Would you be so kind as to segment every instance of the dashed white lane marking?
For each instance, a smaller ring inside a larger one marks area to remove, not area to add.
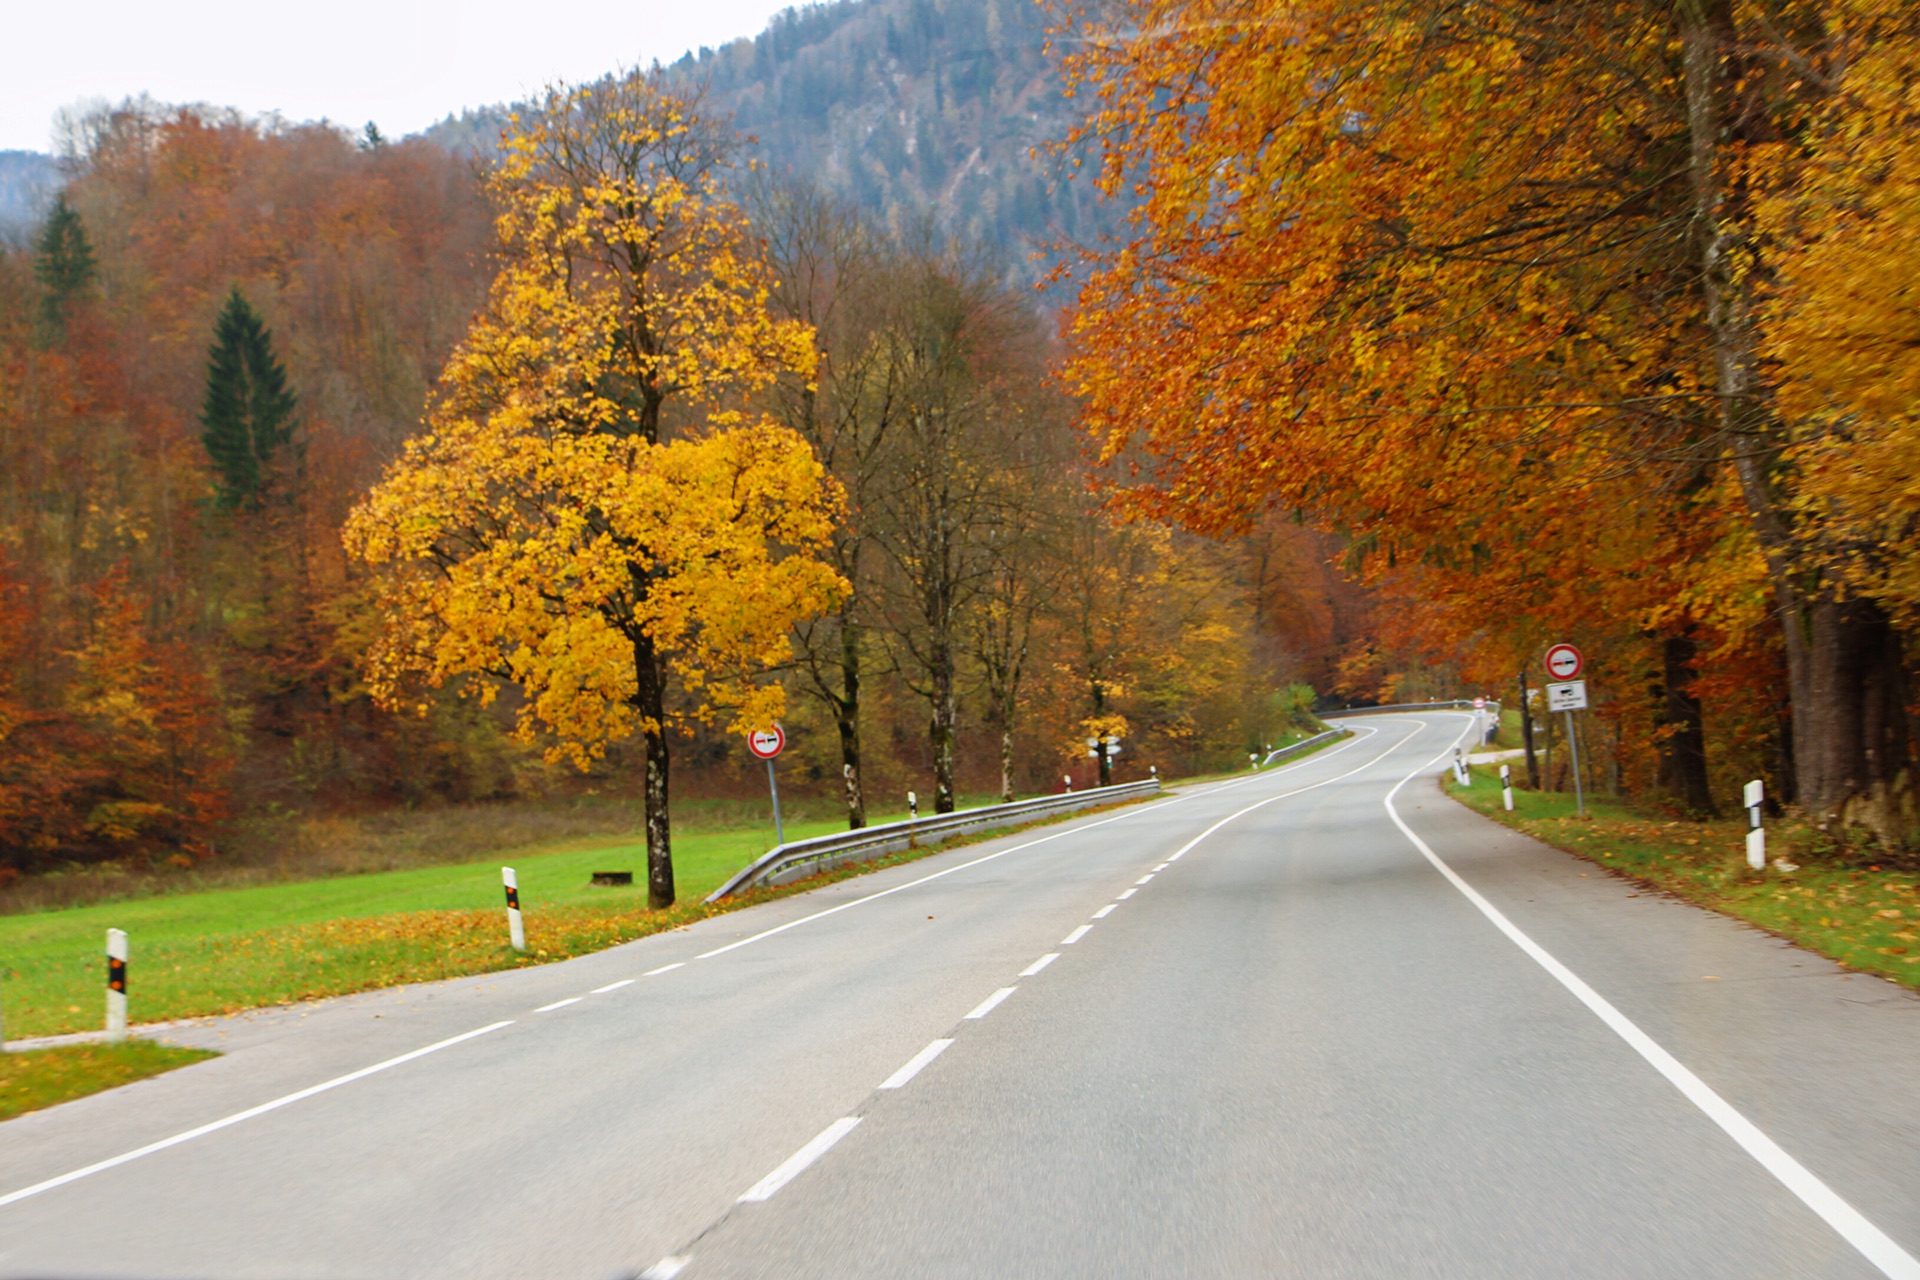
[[[0,1197],[0,1208],[10,1204],[234,1125],[511,1025],[513,1020],[504,1020],[429,1045],[309,1087],[123,1154],[41,1182]]]
[[[881,1089],[897,1089],[908,1083],[927,1065],[954,1043],[950,1037],[934,1040],[877,1087]]]
[[[860,1117],[844,1117],[834,1122],[741,1196],[740,1202],[765,1202],[818,1159],[861,1122]]]
[[[652,970],[646,972],[643,976],[654,976],[665,973],[683,966],[685,962],[676,962],[670,964],[664,965]]]
[[[1117,904],[1108,904],[1097,911],[1093,914],[1092,919],[1096,920],[1103,919],[1115,909]]]
[[[977,1020],[983,1018],[1018,989],[1014,987],[1003,987],[994,992],[965,1016],[965,1020]]]
[[[1184,849],[1168,857],[1166,865],[1174,861],[1178,861],[1184,854],[1187,851]]]
[[[637,980],[628,978],[613,982],[601,987],[593,989],[592,994],[599,994],[609,992],[631,984]]]
[[[651,1267],[640,1273],[638,1280],[675,1280],[692,1259],[688,1255],[671,1255],[663,1258]]]
[[[1135,882],[1136,886],[1148,884],[1154,877],[1154,873],[1150,872]]]
[[[1392,821],[1424,857],[1500,931],[1582,1003],[1772,1175],[1891,1280],[1920,1280],[1920,1260],[1908,1252],[1798,1161],[1584,981],[1522,931],[1450,867],[1405,823],[1392,802],[1405,783],[1448,757],[1445,750],[1395,785],[1386,796],[1385,807]]]
[[[560,1000],[538,1008],[532,1012],[538,1013],[549,1012],[581,1001],[584,997],[577,996]]]
[[[1037,974],[1058,958],[1060,953],[1052,952],[1042,956],[1031,964],[1018,975],[1022,977],[1029,977]]]
[[[1118,896],[1117,901],[1123,901],[1132,897],[1137,891],[1137,887],[1128,888],[1128,889]]]
[[[1064,938],[1059,945],[1072,945],[1076,943],[1092,930],[1092,925],[1081,925]]]
[[[1166,869],[1172,859],[1169,860],[1160,864],[1153,869],[1153,873],[1157,873]]]

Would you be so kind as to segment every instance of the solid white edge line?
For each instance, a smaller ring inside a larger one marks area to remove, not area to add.
[[[695,959],[707,959],[744,947],[800,926],[930,882],[1004,856],[1108,824],[1159,811],[1173,804],[1276,777],[1276,774],[1264,774],[1219,784],[1201,791],[1188,792],[1130,808],[1121,813],[1082,825],[1070,826],[1058,832],[999,851],[786,923],[698,955]],[[1281,768],[1288,769],[1322,761],[1368,739],[1380,731],[1365,727],[1366,738],[1356,737],[1338,747],[1320,752]],[[1270,798],[1279,799],[1324,785],[1320,783]]]
[[[295,1092],[123,1154],[41,1182],[0,1197],[0,1208],[44,1192],[248,1120],[344,1085],[511,1025],[513,1020],[504,1020],[429,1045]]]
[[[684,962],[676,962],[667,964],[646,972],[643,976],[654,976],[665,973],[684,966]]]
[[[844,1117],[835,1121],[739,1198],[741,1203],[766,1201],[818,1159],[861,1122],[861,1117]]]
[[[1431,864],[1496,927],[1602,1021],[1775,1178],[1819,1216],[1883,1274],[1895,1280],[1920,1280],[1920,1262],[1817,1177],[1584,981],[1533,940],[1452,869],[1403,820],[1392,802],[1405,783],[1449,757],[1451,746],[1396,784],[1385,797],[1385,808],[1396,826]]]
[[[1110,903],[1096,911],[1091,918],[1095,920],[1103,919],[1116,909],[1117,904]]]
[[[1083,924],[1075,929],[1061,941],[1060,945],[1073,945],[1086,936],[1091,930],[1093,926],[1089,924]]]
[[[584,997],[577,996],[560,1000],[538,1008],[532,1012],[541,1013],[555,1010],[581,1001]]]
[[[1138,892],[1137,887],[1130,887],[1117,897],[1116,901],[1123,901],[1130,898]]]
[[[1059,957],[1060,953],[1056,952],[1051,952],[1042,956],[1020,972],[1019,977],[1030,977],[1036,975]]]
[[[1004,987],[997,990],[983,1001],[965,1016],[965,1020],[977,1020],[983,1018],[1018,989],[1014,987]]]
[[[901,1088],[910,1081],[927,1065],[955,1042],[950,1037],[934,1040],[877,1087],[889,1090]]]
[[[609,992],[631,984],[636,981],[633,977],[616,981],[592,990],[591,994],[599,994]]]

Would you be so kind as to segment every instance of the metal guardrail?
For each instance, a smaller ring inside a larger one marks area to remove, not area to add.
[[[1276,762],[1302,753],[1316,746],[1334,739],[1350,736],[1351,731],[1343,729],[1331,729],[1296,743],[1269,752],[1261,764],[1262,769]]]
[[[1156,795],[1162,789],[1158,778],[959,811],[779,844],[738,873],[705,900],[710,903],[760,885],[777,885],[840,866],[971,833],[1104,804]]]
[[[1318,713],[1322,720],[1362,715],[1421,710],[1474,710],[1472,700],[1459,700],[1375,706],[1323,712]],[[1497,713],[1501,704],[1497,702],[1488,702],[1486,708]]]

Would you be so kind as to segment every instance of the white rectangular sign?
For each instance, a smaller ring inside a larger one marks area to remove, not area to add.
[[[1551,684],[1546,685],[1549,710],[1553,712],[1562,712],[1587,709],[1586,682],[1582,679],[1568,682]]]

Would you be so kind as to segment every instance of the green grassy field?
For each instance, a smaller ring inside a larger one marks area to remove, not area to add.
[[[1485,815],[1655,889],[1751,923],[1856,969],[1875,973],[1911,987],[1920,987],[1920,876],[1879,865],[1838,859],[1817,852],[1818,834],[1786,823],[1769,826],[1769,853],[1795,864],[1793,872],[1751,870],[1745,861],[1745,818],[1698,822],[1650,815],[1618,800],[1600,797],[1587,800],[1588,817],[1578,817],[1572,794],[1516,791],[1516,813],[1503,811],[1496,767],[1475,766],[1466,789],[1446,780],[1449,793]]]
[[[160,1045],[137,1039],[114,1045],[69,1045],[0,1055],[0,1120],[121,1085],[217,1055],[208,1051]]]
[[[530,962],[570,955],[704,915],[685,905],[665,915],[645,911],[645,844],[627,840],[609,843],[570,841],[561,849],[525,848],[461,864],[175,894],[0,917],[0,1003],[9,1037],[98,1029],[102,1023],[104,935],[111,926],[130,936],[130,1011],[135,1022],[163,1021],[523,963],[506,945],[500,866],[515,866],[529,929]],[[769,834],[757,829],[675,834],[674,857],[679,902],[694,905],[769,846]],[[592,887],[589,875],[600,870],[631,870],[637,883],[631,887]],[[823,821],[789,825],[789,840],[840,830],[843,824]]]

